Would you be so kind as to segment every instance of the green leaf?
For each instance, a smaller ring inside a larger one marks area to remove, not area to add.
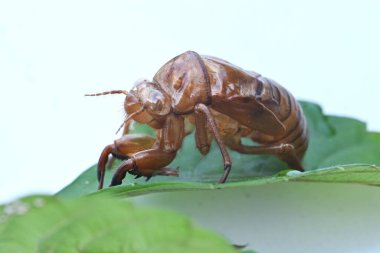
[[[294,181],[298,180],[320,182],[350,182],[362,184],[379,185],[378,168],[369,165],[380,165],[380,133],[367,132],[365,124],[360,121],[348,118],[323,115],[321,108],[314,103],[300,102],[307,118],[310,134],[310,144],[303,162],[307,172],[295,177],[286,175],[287,165],[273,156],[265,155],[244,155],[230,150],[233,166],[227,183],[222,186],[215,184],[222,174],[223,164],[219,149],[214,142],[208,155],[202,156],[195,147],[194,135],[192,134],[186,137],[182,147],[177,154],[176,159],[168,166],[173,168],[180,167],[180,178],[159,176],[154,177],[146,184],[143,179],[135,180],[130,174],[123,180],[124,186],[104,190],[114,194],[118,191],[125,191],[125,195],[131,195],[142,194],[158,190],[162,191],[188,189],[212,189],[222,187],[238,187],[246,184],[251,186],[286,181]],[[57,194],[63,197],[72,197],[96,192],[97,187],[96,172],[96,164],[77,178],[74,182]],[[109,183],[118,163],[112,169],[106,172],[105,185]],[[147,131],[146,127],[137,126],[135,131]],[[348,164],[369,164],[359,166]],[[340,173],[343,164],[344,172]]]
[[[319,106],[309,103],[303,102],[302,105],[306,115],[310,132],[310,144],[303,163],[307,170],[311,170],[319,168],[323,168],[343,164],[364,163],[380,165],[380,157],[379,153],[380,143],[380,133],[367,132],[365,123],[354,119],[342,117],[330,116],[324,116]]]
[[[34,252],[56,252],[65,253],[84,252],[88,253],[93,252],[141,253],[146,252],[152,253],[189,252],[222,252],[229,253],[238,252],[232,245],[219,236],[209,231],[193,225],[188,219],[176,213],[149,208],[135,207],[125,201],[97,198],[84,198],[73,200],[63,200],[48,196],[31,196],[16,201],[2,207],[0,215],[0,246],[1,252],[23,253]]]
[[[343,165],[341,166],[333,167],[306,172],[302,173],[298,171],[288,170],[273,176],[256,178],[248,178],[243,181],[229,182],[224,184],[193,182],[168,182],[136,183],[103,189],[91,194],[102,196],[125,197],[135,196],[143,194],[158,192],[180,191],[199,190],[206,190],[223,189],[241,187],[250,187],[288,181],[291,182],[315,182],[338,183],[350,183],[380,186],[380,168],[372,165]]]

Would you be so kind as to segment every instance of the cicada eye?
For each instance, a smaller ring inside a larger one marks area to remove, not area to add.
[[[151,89],[147,97],[146,102],[143,104],[145,105],[147,110],[153,114],[160,115],[160,116],[167,115],[170,111],[170,99],[161,92],[159,90],[153,89]]]
[[[145,79],[137,81],[131,91],[135,96],[140,101],[143,106],[150,114],[155,115],[162,116],[166,115],[170,112],[171,108],[171,102],[170,98],[160,87],[157,83],[151,82]]]

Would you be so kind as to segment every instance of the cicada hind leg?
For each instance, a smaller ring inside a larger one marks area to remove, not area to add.
[[[245,154],[267,154],[276,156],[283,161],[287,163],[290,168],[301,171],[305,171],[304,170],[299,158],[297,157],[294,146],[286,143],[261,145],[262,146],[248,146],[241,143],[241,135],[234,135],[236,136],[231,136],[226,140],[228,147],[240,153]]]

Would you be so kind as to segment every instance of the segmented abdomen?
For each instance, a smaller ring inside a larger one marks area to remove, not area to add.
[[[283,124],[285,128],[284,134],[277,136],[272,140],[264,144],[291,144],[295,148],[295,152],[298,158],[301,159],[306,151],[308,144],[308,132],[307,123],[300,105],[288,91],[274,81],[260,76],[257,78],[259,82],[256,91],[256,97],[261,100],[264,105],[270,109]]]

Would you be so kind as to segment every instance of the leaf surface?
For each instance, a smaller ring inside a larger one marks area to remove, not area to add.
[[[89,197],[73,200],[63,200],[48,196],[31,196],[13,202],[2,207],[0,214],[0,246],[1,252],[23,253],[46,252],[73,253],[77,252],[94,253],[102,252],[113,253],[146,253],[209,252],[222,252],[229,253],[238,252],[232,245],[214,233],[194,225],[188,219],[177,213],[150,208],[135,207],[128,203],[120,200]]]
[[[219,149],[214,142],[207,156],[202,156],[195,147],[194,135],[190,134],[185,139],[182,147],[178,152],[176,158],[168,167],[174,168],[179,167],[181,177],[171,177],[155,176],[147,183],[142,179],[135,179],[130,174],[125,178],[122,186],[106,189],[100,192],[108,192],[112,194],[125,191],[124,196],[148,193],[152,191],[167,191],[199,189],[210,189],[232,187],[238,187],[247,185],[252,186],[285,181],[301,181],[355,183],[369,185],[380,185],[379,170],[375,165],[380,165],[380,133],[368,132],[363,122],[349,118],[324,115],[320,107],[314,103],[300,102],[307,119],[310,135],[310,144],[303,162],[306,172],[298,175],[295,171],[287,175],[287,165],[271,155],[248,155],[240,154],[234,151],[229,151],[233,162],[233,166],[227,183],[223,185],[215,184],[222,175],[223,164]],[[97,187],[96,172],[96,164],[83,173],[77,179],[58,194],[63,197],[73,197],[96,192]],[[105,185],[108,185],[118,164],[117,162],[111,170],[106,171]],[[144,126],[136,126],[135,132],[152,133]],[[249,139],[244,141],[249,143]]]

